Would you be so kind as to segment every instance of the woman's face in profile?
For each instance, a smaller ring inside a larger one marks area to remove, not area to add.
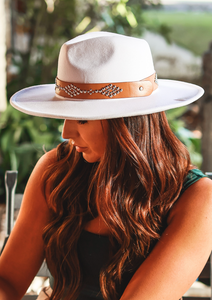
[[[104,153],[106,147],[108,128],[108,124],[107,120],[91,120],[87,121],[81,120],[65,120],[63,128],[62,137],[65,139],[70,139],[72,143],[75,147],[77,152],[81,152],[84,158],[87,162],[92,163],[99,161]]]

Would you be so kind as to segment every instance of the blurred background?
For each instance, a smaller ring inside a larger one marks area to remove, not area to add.
[[[1,74],[0,89],[0,203],[5,203],[4,175],[6,170],[18,170],[18,176],[17,193],[23,193],[26,182],[36,162],[41,155],[61,142],[62,121],[58,120],[28,116],[12,108],[9,104],[9,97],[17,91],[28,86],[49,83],[53,83],[56,76],[58,52],[62,43],[78,35],[91,31],[110,31],[133,36],[146,38],[151,47],[156,70],[159,78],[167,78],[181,80],[198,84],[204,87],[206,91],[204,97],[190,106],[168,111],[167,116],[174,132],[189,149],[193,163],[204,171],[212,171],[212,95],[212,1],[124,0],[26,0],[5,0],[0,2],[1,27],[0,36],[0,70]]]
[[[29,176],[38,159],[43,153],[55,147],[61,141],[62,121],[58,120],[28,116],[16,110],[9,105],[9,100],[12,94],[21,89],[30,86],[39,84],[54,83],[57,71],[57,60],[60,47],[64,42],[78,35],[91,31],[110,31],[146,39],[150,45],[156,70],[159,78],[164,78],[180,80],[197,84],[205,88],[205,94],[201,99],[189,106],[168,111],[167,116],[171,127],[180,140],[187,146],[193,163],[204,172],[212,172],[212,0],[122,0],[1,0],[0,5],[0,103],[0,250],[5,236],[5,191],[4,176],[6,170],[18,170],[18,180],[16,192],[22,194]],[[28,291],[30,293],[38,293],[40,288],[46,281],[45,277],[42,282],[34,280]],[[193,296],[197,295],[210,296],[210,286],[204,286],[200,291],[196,289],[189,293]]]

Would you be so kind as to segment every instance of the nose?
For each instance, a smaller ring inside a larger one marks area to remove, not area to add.
[[[64,122],[62,134],[62,138],[67,139],[73,139],[77,137],[79,135],[76,124],[76,121],[72,120],[65,120]]]

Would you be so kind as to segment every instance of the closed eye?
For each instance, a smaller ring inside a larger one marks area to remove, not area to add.
[[[78,123],[82,125],[88,122],[87,120],[79,120]]]

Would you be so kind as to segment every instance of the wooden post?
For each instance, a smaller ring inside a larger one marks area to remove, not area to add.
[[[212,172],[212,43],[211,41],[208,51],[204,53],[203,58],[203,62],[202,69],[203,67],[202,86],[205,91],[205,93],[201,101],[201,117],[202,139],[202,150],[203,162],[202,167],[201,169],[205,172]]]

